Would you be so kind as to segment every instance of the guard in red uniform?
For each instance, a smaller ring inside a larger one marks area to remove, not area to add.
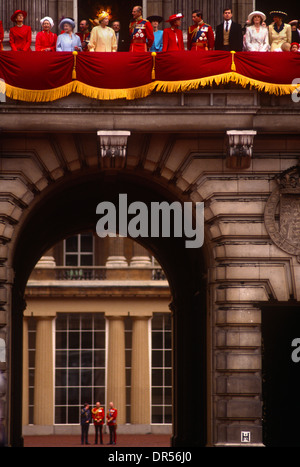
[[[163,52],[168,51],[179,51],[184,50],[183,34],[179,27],[181,24],[181,20],[184,16],[180,13],[169,16],[171,17],[166,21],[170,23],[170,28],[164,29],[163,34]]]
[[[54,23],[51,17],[44,17],[40,22],[42,27],[42,31],[38,32],[36,37],[35,50],[38,51],[52,52],[57,50],[56,49],[57,35],[52,32],[51,33],[51,29],[54,25]]]
[[[151,47],[154,41],[154,37],[152,24],[149,21],[142,18],[142,8],[139,6],[135,6],[132,11],[133,20],[129,26],[129,31],[131,43],[130,46],[129,51],[134,52],[147,52]]]
[[[110,436],[110,442],[107,444],[116,444],[116,431],[117,425],[116,421],[117,415],[117,410],[118,409],[114,408],[113,402],[110,402],[109,407],[106,418],[107,418],[107,424],[109,428]]]
[[[3,45],[4,35],[4,31],[2,23],[2,21],[0,21],[0,51],[3,50]]]
[[[31,27],[23,24],[24,20],[27,16],[27,12],[20,10],[16,10],[12,16],[11,19],[12,22],[16,23],[14,27],[10,28],[10,46],[13,51],[30,51],[31,42],[32,38],[32,34]]]
[[[95,444],[98,444],[98,430],[100,434],[100,444],[103,444],[103,432],[102,434],[105,415],[104,409],[105,408],[101,407],[100,402],[96,402],[96,406],[92,409],[92,418],[94,423],[95,431]]]
[[[194,11],[192,14],[192,18],[194,22],[194,24],[188,28],[188,37],[187,46],[188,50],[192,50],[198,52],[198,51],[213,50],[214,46],[214,34],[212,29],[210,25],[204,23],[202,16],[202,12],[198,11]]]

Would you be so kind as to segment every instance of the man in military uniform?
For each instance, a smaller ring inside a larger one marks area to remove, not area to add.
[[[113,402],[109,402],[109,407],[106,418],[107,418],[107,424],[109,428],[110,436],[110,442],[107,444],[116,444],[116,435],[117,421],[116,423],[117,415],[117,410],[114,406]]]
[[[129,51],[134,52],[147,52],[151,47],[154,41],[154,37],[152,24],[147,20],[142,18],[142,6],[135,6],[132,11],[133,21],[130,23],[129,28],[130,38],[131,42]]]
[[[202,12],[198,10],[194,10],[192,13],[192,17],[194,24],[188,28],[188,35],[187,46],[188,50],[197,51],[213,50],[214,46],[214,34],[212,29],[210,25],[204,23],[202,16]]]
[[[103,444],[103,432],[102,434],[105,415],[104,408],[102,407],[101,406],[100,402],[96,402],[96,406],[92,409],[92,418],[94,423],[95,431],[95,444],[98,444],[98,430],[100,434],[100,444]]]

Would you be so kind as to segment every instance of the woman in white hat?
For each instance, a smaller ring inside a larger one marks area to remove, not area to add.
[[[82,49],[81,42],[79,36],[74,33],[73,31],[75,27],[75,21],[71,18],[65,18],[60,22],[59,29],[65,31],[57,37],[57,42],[56,47],[56,51],[81,51]]]
[[[54,23],[51,17],[45,16],[47,17],[42,18],[40,22],[42,27],[42,31],[38,32],[36,37],[35,50],[38,51],[51,52],[56,50],[57,35],[50,31],[54,27]]]
[[[99,25],[94,27],[91,32],[90,38],[88,46],[90,52],[117,52],[117,42],[115,33],[112,28],[108,27],[109,19],[109,14],[103,10],[98,16]]]
[[[287,13],[280,11],[271,11],[270,14],[273,20],[273,23],[269,25],[269,40],[271,48],[271,51],[282,51],[281,47],[285,42],[291,44],[292,40],[292,34],[291,25],[283,22],[287,17]]]
[[[244,42],[244,47],[245,51],[256,51],[265,52],[270,50],[269,39],[269,33],[267,28],[261,24],[264,23],[266,19],[266,15],[259,11],[254,11],[248,15],[248,21],[249,25],[246,29],[246,32]]]

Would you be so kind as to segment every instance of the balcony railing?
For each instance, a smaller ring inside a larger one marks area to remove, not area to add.
[[[161,267],[157,266],[152,266],[148,268],[136,268],[132,267],[124,268],[108,268],[104,266],[87,266],[73,267],[57,266],[54,268],[55,276],[55,280],[85,281],[89,280],[102,280],[113,279],[115,275],[119,278],[123,277],[135,279],[137,278],[132,276],[137,275],[141,278],[146,278],[146,275],[151,280],[159,281],[160,280],[166,280],[166,277]]]

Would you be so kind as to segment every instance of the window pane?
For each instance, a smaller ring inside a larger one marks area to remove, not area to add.
[[[83,266],[93,266],[93,255],[89,255],[85,254],[86,255],[80,255],[80,265]]]
[[[172,367],[172,352],[168,350],[166,350],[165,353],[165,367]]]
[[[172,389],[170,388],[165,388],[164,391],[164,400],[166,405],[172,405]]]
[[[152,335],[152,348],[155,349],[162,349],[163,347],[163,334],[160,332],[153,332]]]
[[[152,367],[162,367],[163,365],[163,351],[153,351],[152,354]]]
[[[82,388],[81,391],[81,395],[82,403],[87,402],[90,404],[92,403],[92,388]]]
[[[94,347],[98,349],[104,349],[105,347],[105,332],[96,332],[94,335]]]
[[[162,404],[163,402],[163,392],[162,388],[153,388],[152,391],[152,402],[154,405],[157,404]]]
[[[94,382],[95,386],[104,386],[105,382],[105,370],[100,369],[96,369],[95,371],[94,369]]]
[[[79,388],[69,388],[68,391],[68,401],[69,405],[73,405],[77,404],[78,406],[79,402]]]
[[[91,349],[92,347],[92,333],[88,332],[83,332],[82,335],[82,343],[81,345],[83,349]]]
[[[70,266],[78,267],[78,257],[77,255],[73,255],[67,254],[65,260],[65,265],[69,267]]]
[[[172,341],[171,339],[172,337],[170,332],[166,332],[165,335],[165,348],[167,349],[171,349],[172,345]]]
[[[163,410],[162,406],[153,406],[152,409],[152,423],[163,423]]]
[[[90,369],[86,370],[81,370],[81,386],[92,386],[92,370]]]
[[[68,386],[79,386],[79,369],[73,370],[74,369],[70,369],[68,373]]]
[[[58,424],[65,424],[66,422],[66,407],[56,407],[55,410],[55,423]]]
[[[80,345],[80,341],[79,339],[80,337],[79,332],[70,332],[69,335],[69,348],[72,349],[79,349]]]
[[[93,238],[92,234],[81,234],[81,251],[84,252],[92,252],[93,250]]]
[[[166,423],[170,423],[171,425],[172,421],[172,407],[170,406],[165,406],[165,418],[164,422]]]
[[[56,332],[56,348],[59,349],[65,349],[67,345],[67,333],[65,332]]]
[[[56,369],[55,374],[55,385],[58,386],[66,386],[67,377],[66,379],[66,377],[67,373],[65,369]]]
[[[77,351],[69,351],[68,362],[68,366],[71,367],[79,367],[79,352]]]
[[[158,315],[154,315],[154,317],[152,319],[152,329],[155,330],[161,330],[163,327],[163,318],[162,316],[157,314]]]
[[[67,359],[67,352],[65,351],[56,351],[56,367],[66,367]]]
[[[105,367],[105,351],[103,350],[95,350],[94,353],[94,366],[97,367]]]
[[[55,400],[57,405],[62,405],[66,404],[66,389],[64,388],[56,388],[55,391]]]
[[[82,330],[91,330],[93,327],[93,316],[90,314],[86,314],[82,316],[81,322],[81,326]]]
[[[152,385],[155,386],[162,386],[163,380],[163,374],[162,370],[152,370]]]
[[[78,250],[78,237],[77,235],[75,236],[70,237],[65,240],[65,246],[66,252],[77,252]]]
[[[79,423],[80,415],[80,407],[78,406],[74,407],[69,407],[68,410],[68,419],[67,423],[72,424],[77,424]]]
[[[92,351],[90,351],[84,350],[86,351],[82,351],[81,366],[84,367],[91,367],[92,365]]]

